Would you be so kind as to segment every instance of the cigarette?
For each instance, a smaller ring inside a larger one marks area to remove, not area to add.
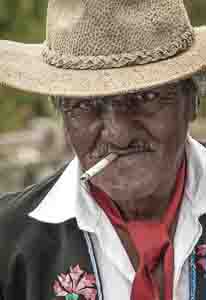
[[[109,155],[104,158],[88,170],[80,177],[81,181],[87,181],[96,175],[100,172],[105,168],[113,161],[118,157],[118,154],[116,153],[110,153]]]

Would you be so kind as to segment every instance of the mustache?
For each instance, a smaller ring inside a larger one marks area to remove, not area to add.
[[[146,142],[142,140],[138,140],[131,142],[128,146],[124,148],[116,146],[109,144],[101,143],[103,144],[96,145],[95,149],[94,150],[90,155],[90,158],[99,159],[104,157],[111,153],[114,153],[119,155],[120,156],[126,155],[134,153],[147,152],[153,152],[155,151],[154,146],[151,142]]]

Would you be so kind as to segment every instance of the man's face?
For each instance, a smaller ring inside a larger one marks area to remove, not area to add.
[[[133,94],[109,97],[101,99],[64,99],[62,107],[66,131],[66,139],[72,144],[73,148],[80,160],[83,169],[86,170],[93,166],[111,151],[125,154],[114,161],[101,172],[92,179],[92,182],[101,188],[115,199],[119,201],[126,201],[133,197],[140,199],[156,195],[157,197],[166,186],[171,177],[175,175],[184,151],[184,147],[191,113],[191,101],[183,92],[182,86],[179,82],[178,84],[172,84]]]

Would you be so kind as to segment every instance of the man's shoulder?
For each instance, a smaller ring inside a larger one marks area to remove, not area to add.
[[[42,222],[28,216],[29,212],[36,208],[41,201],[46,195],[64,171],[68,164],[68,162],[56,172],[39,183],[28,187],[24,190],[20,192],[0,194],[0,266],[1,264],[0,273],[0,283],[4,281],[10,271],[9,266],[13,264],[16,258],[23,255],[25,259],[37,259],[39,253],[47,253],[49,248],[55,249],[54,244],[59,237],[58,236],[62,224],[57,224],[57,226],[53,226],[53,224]],[[67,226],[67,231],[70,236],[78,237],[79,230],[72,218],[65,226]]]
[[[69,163],[65,163],[65,165],[60,168],[55,172],[51,175],[47,177],[39,183],[29,186],[22,191],[10,193],[0,193],[0,225],[4,221],[10,219],[21,217],[28,214],[31,211],[36,208],[41,201],[46,195],[61,175],[64,171],[68,164]]]

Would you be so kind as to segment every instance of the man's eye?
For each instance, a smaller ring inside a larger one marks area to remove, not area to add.
[[[146,98],[148,101],[152,101],[156,99],[157,97],[156,93],[151,92],[146,95]]]
[[[81,116],[85,113],[89,113],[92,112],[92,105],[91,101],[85,101],[87,100],[80,102],[72,105],[68,111],[67,109],[67,114],[72,118],[80,117]]]
[[[90,101],[83,101],[85,102],[81,102],[76,106],[83,110],[89,110],[93,107],[92,106]]]
[[[147,92],[149,93],[145,93],[143,97],[144,99],[144,101],[148,102],[152,102],[158,100],[160,96],[159,93],[155,92]]]
[[[160,96],[158,92],[154,92],[150,91],[152,92],[145,92],[137,94],[135,98],[136,98],[137,101],[140,105],[146,103],[152,102],[158,100]]]

